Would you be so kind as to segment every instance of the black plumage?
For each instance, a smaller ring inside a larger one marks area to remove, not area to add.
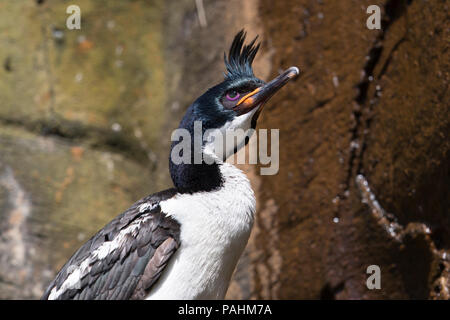
[[[251,78],[255,77],[253,72],[252,65],[254,59],[259,49],[260,43],[256,44],[257,37],[254,38],[248,45],[244,45],[246,34],[245,30],[241,30],[235,37],[230,48],[228,58],[224,52],[224,60],[226,68],[228,72],[225,76],[225,80],[233,80],[241,78]]]
[[[235,37],[230,48],[228,56],[224,53],[224,60],[227,71],[224,81],[210,88],[190,105],[180,123],[179,129],[186,129],[194,138],[194,121],[201,121],[203,133],[209,129],[219,128],[236,117],[236,113],[233,109],[226,108],[222,105],[221,100],[229,91],[237,91],[243,94],[252,91],[257,88],[262,86],[266,83],[255,76],[252,68],[252,64],[260,45],[256,43],[257,37],[247,45],[244,45],[246,34],[242,29]],[[217,164],[194,163],[195,156],[194,139],[191,139],[192,148],[190,164],[183,163],[175,164],[169,157],[169,167],[172,179],[177,190],[181,193],[192,193],[202,191],[211,191],[220,188],[223,182]],[[180,142],[178,141],[173,141],[172,148]],[[254,125],[256,125],[256,116],[255,121]]]
[[[144,297],[149,288],[148,282],[152,284],[156,281],[169,258],[179,246],[180,224],[161,211],[159,202],[170,198],[176,194],[176,189],[170,189],[145,198],[137,202],[126,211],[114,219],[81,247],[62,268],[54,280],[47,289],[42,298],[47,299],[54,288],[58,291],[73,271],[80,267],[86,259],[90,259],[89,267],[86,274],[81,276],[75,288],[67,289],[59,295],[58,299],[130,299],[133,294],[137,297]],[[102,259],[92,253],[107,241],[114,241],[121,231],[134,223],[140,223],[135,237],[126,233],[126,239],[122,245],[112,251]],[[169,238],[172,245],[171,250],[166,250],[165,245],[159,253],[155,254],[163,243],[166,243]],[[144,274],[146,280],[137,288]],[[144,211],[141,206],[146,204]]]

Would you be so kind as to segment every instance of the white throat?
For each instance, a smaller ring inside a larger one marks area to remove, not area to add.
[[[248,179],[242,171],[230,164],[224,163],[219,165],[224,182],[222,187],[214,191],[189,194],[178,194],[174,197],[160,203],[162,211],[176,219],[181,225],[181,245],[170,260],[161,277],[152,289],[147,299],[224,299],[232,274],[248,240],[253,223],[255,208],[255,198]]]
[[[219,163],[226,160],[226,159],[235,154],[235,150],[240,150],[245,144],[246,138],[250,139],[254,131],[251,127],[252,118],[260,107],[260,105],[249,112],[245,114],[236,117],[232,120],[227,122],[220,128],[206,130],[205,137],[206,142],[203,149],[204,158],[211,160],[206,163],[210,164],[214,162]]]

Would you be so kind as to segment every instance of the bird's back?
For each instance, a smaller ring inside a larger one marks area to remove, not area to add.
[[[160,202],[173,197],[176,193],[176,189],[169,189],[164,191],[154,194],[140,200],[110,222],[82,246],[74,254],[62,268],[44,293],[42,299],[120,299],[143,298],[155,281],[159,278],[161,270],[165,267],[168,259],[179,246],[180,227],[177,221],[167,216],[160,208]]]

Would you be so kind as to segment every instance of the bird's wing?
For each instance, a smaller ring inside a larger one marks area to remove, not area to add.
[[[175,196],[176,190],[170,189],[150,196],[136,202],[133,206],[110,222],[79,249],[62,268],[56,277],[47,289],[42,298],[47,299],[143,299],[158,278],[170,258],[179,246],[180,224],[160,210],[159,202]]]

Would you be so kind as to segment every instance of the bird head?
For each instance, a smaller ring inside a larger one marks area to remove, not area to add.
[[[224,52],[224,59],[226,71],[223,81],[209,89],[190,106],[180,124],[179,129],[186,129],[195,140],[195,123],[201,123],[201,135],[207,138],[202,141],[201,149],[202,157],[211,158],[215,161],[225,161],[228,157],[236,152],[248,142],[251,134],[245,134],[233,140],[233,145],[224,146],[218,154],[214,139],[208,138],[215,135],[207,132],[216,132],[224,136],[237,130],[242,130],[246,132],[256,127],[257,120],[264,105],[274,94],[290,80],[296,77],[299,73],[298,67],[291,67],[274,79],[267,83],[255,76],[251,65],[261,45],[256,43],[257,37],[247,44],[245,44],[246,33],[242,29],[235,37],[231,45],[228,56]],[[171,171],[180,170],[184,165],[178,166],[170,161]],[[196,151],[193,149],[192,158],[193,159]],[[172,143],[172,150],[177,142]],[[193,141],[191,146],[195,149]],[[227,139],[223,139],[224,144]]]

